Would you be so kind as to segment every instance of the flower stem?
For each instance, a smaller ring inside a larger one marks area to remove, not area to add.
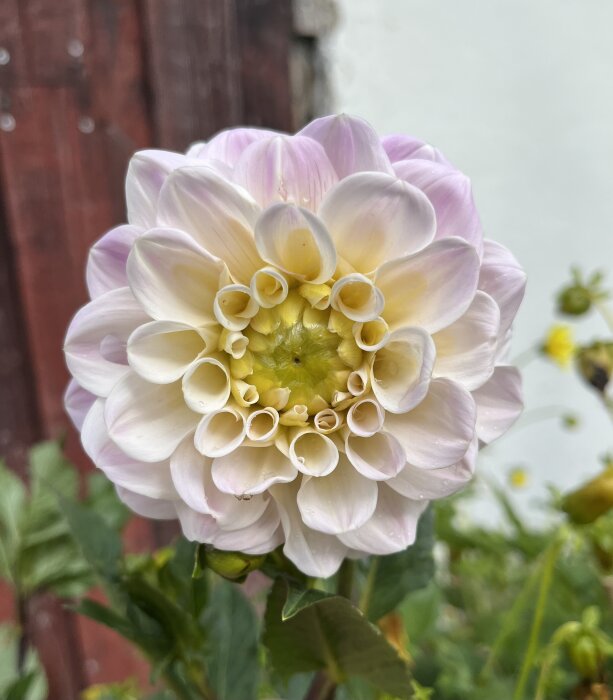
[[[368,616],[368,612],[378,569],[379,559],[377,556],[372,556],[370,562],[366,579],[362,593],[360,597],[359,606],[360,609],[367,618]]]
[[[349,559],[345,559],[342,564],[338,575],[337,590],[338,595],[345,597],[352,601],[355,565],[355,563]]]
[[[329,677],[327,673],[323,671],[316,672],[316,674],[308,690],[304,700],[334,700],[337,686],[335,682]]]

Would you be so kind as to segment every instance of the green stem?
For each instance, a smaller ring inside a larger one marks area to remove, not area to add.
[[[349,559],[345,559],[342,564],[338,575],[337,590],[338,595],[345,597],[352,601],[355,565],[355,562]]]
[[[316,672],[316,674],[308,690],[304,700],[334,700],[337,686],[335,682],[323,671]]]
[[[373,556],[370,562],[366,579],[359,603],[359,607],[365,616],[367,617],[371,599],[374,589],[379,563],[379,557]]]
[[[512,700],[523,700],[525,696],[525,691],[535,660],[538,649],[539,639],[548,596],[556,563],[562,544],[562,539],[558,538],[548,549],[544,558],[541,581],[527,648],[518,680]]]

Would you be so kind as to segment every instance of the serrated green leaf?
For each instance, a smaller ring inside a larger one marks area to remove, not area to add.
[[[211,642],[208,646],[207,655],[207,673],[210,684],[218,700],[255,700],[257,694],[259,671],[258,658],[258,622],[253,608],[236,585],[222,581],[213,589],[204,618],[204,622]]]
[[[434,544],[434,511],[431,506],[422,516],[419,521],[415,543],[404,551],[392,555],[377,557],[375,561],[376,572],[372,584],[372,591],[368,604],[367,613],[370,620],[375,621],[394,609],[405,597],[410,592],[427,586],[434,574],[435,566],[432,552]]]
[[[406,664],[384,638],[380,630],[370,623],[350,601],[341,596],[329,596],[312,603],[286,621],[282,621],[282,611],[287,600],[288,588],[285,581],[278,578],[269,596],[265,619],[264,642],[269,651],[272,664],[278,673],[284,677],[307,671],[325,670],[338,684],[352,677],[361,678],[378,689],[404,699],[410,697],[410,675]]]
[[[282,621],[290,619],[297,614],[310,606],[327,598],[333,597],[332,595],[316,589],[302,589],[288,582],[288,591],[286,600],[282,610]]]

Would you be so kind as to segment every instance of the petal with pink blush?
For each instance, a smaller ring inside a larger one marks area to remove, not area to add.
[[[399,161],[416,158],[451,165],[439,150],[434,147],[415,137],[403,134],[394,134],[383,137],[380,141],[390,160],[393,164]]]
[[[221,162],[233,168],[242,154],[248,146],[257,141],[268,139],[277,135],[275,131],[253,128],[236,128],[224,130],[218,133],[205,143],[194,144],[187,154],[205,160],[212,160]]]
[[[128,225],[123,225],[110,230],[92,246],[89,253],[86,271],[86,278],[89,294],[92,299],[114,289],[128,286],[126,270],[127,259],[132,246],[137,237],[144,233],[144,229]]]
[[[240,497],[263,493],[272,485],[278,483],[286,483],[294,480],[298,473],[288,458],[273,446],[264,447],[240,447],[231,453],[214,459],[212,469],[212,480],[220,491]]]
[[[403,447],[395,437],[388,433],[381,431],[371,436],[365,437],[350,434],[345,441],[345,446],[347,457],[356,470],[369,479],[376,481],[382,481],[394,477],[402,470],[406,463],[406,459]]]
[[[116,492],[120,500],[131,510],[138,515],[147,518],[162,520],[175,520],[177,517],[176,505],[181,501],[172,501],[150,498],[133,492],[121,486],[116,486]]]
[[[489,443],[501,436],[512,426],[519,417],[523,409],[522,382],[521,375],[518,369],[514,367],[501,365],[496,368],[491,378],[482,386],[472,393],[477,407],[477,433],[480,440],[485,443]]]
[[[96,396],[90,392],[82,388],[74,378],[69,381],[69,383],[64,394],[64,403],[65,409],[76,429],[80,431],[82,429],[83,423],[88,412],[96,400]]]

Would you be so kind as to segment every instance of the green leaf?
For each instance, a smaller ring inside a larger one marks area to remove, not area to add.
[[[218,700],[255,700],[257,694],[259,671],[258,660],[258,622],[253,608],[236,585],[222,581],[213,590],[203,619],[211,642],[207,652],[207,664],[208,678]]]
[[[117,495],[113,483],[102,473],[99,471],[88,474],[87,481],[87,496],[85,504],[97,513],[104,519],[108,526],[117,531],[119,531],[123,529],[130,517],[130,511],[120,500]]]
[[[127,619],[109,607],[91,599],[85,598],[73,607],[71,609],[78,613],[95,621],[113,630],[128,640],[135,641],[137,636],[130,623]]]
[[[409,592],[422,588],[428,585],[434,574],[435,566],[432,552],[434,544],[434,511],[430,506],[421,517],[419,521],[415,543],[404,551],[392,555],[377,557],[372,565],[376,568],[367,610],[369,619],[375,621],[396,608]]]
[[[290,610],[301,609],[283,622],[282,613],[288,597],[288,584],[278,578],[269,596],[265,620],[264,642],[269,651],[272,664],[278,673],[284,677],[297,673],[324,669],[338,684],[351,677],[361,678],[377,688],[403,699],[410,697],[410,675],[406,664],[384,638],[380,630],[370,623],[356,607],[346,598],[337,596],[326,596],[316,600],[311,596],[309,605],[295,604],[296,594],[292,595]]]
[[[21,525],[26,499],[26,488],[19,478],[8,469],[4,462],[0,461],[0,577],[10,579],[14,576],[12,571],[20,544],[21,534]]]
[[[288,589],[287,598],[282,610],[282,620],[284,621],[289,619],[310,606],[323,600],[334,596],[317,589],[301,589],[288,582]]]
[[[31,690],[37,680],[37,674],[35,671],[31,671],[12,683],[9,687],[4,690],[5,694],[3,697],[7,700],[27,700]]]

